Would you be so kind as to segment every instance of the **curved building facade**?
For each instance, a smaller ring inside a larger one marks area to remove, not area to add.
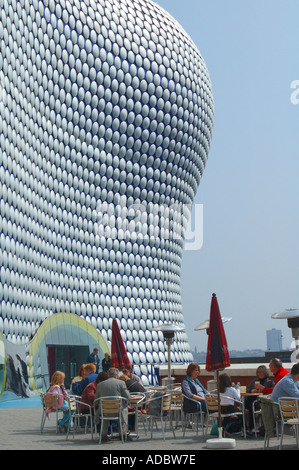
[[[207,68],[197,48],[183,29],[165,10],[148,0],[0,0],[0,321],[0,330],[7,340],[24,345],[36,334],[42,322],[55,313],[66,312],[80,316],[92,325],[106,340],[110,342],[112,319],[117,317],[126,347],[136,371],[146,376],[150,373],[149,364],[165,362],[167,357],[163,334],[152,330],[162,323],[172,323],[184,327],[181,299],[180,272],[185,230],[193,201],[208,157],[213,123],[213,97]],[[171,353],[173,362],[189,362],[192,358],[186,332],[176,333]]]

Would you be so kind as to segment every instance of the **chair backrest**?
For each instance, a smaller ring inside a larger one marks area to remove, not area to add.
[[[181,390],[172,390],[171,395],[171,402],[172,406],[180,406],[182,405],[183,395]]]
[[[56,409],[58,404],[58,394],[50,393],[46,393],[44,396],[44,401],[46,408],[51,408]]]
[[[291,419],[299,417],[298,412],[298,410],[299,400],[293,398],[283,397],[278,399],[278,403],[279,401],[279,406],[282,419],[285,420]]]
[[[44,393],[40,393],[41,403],[42,407],[45,408],[45,400],[44,396],[45,394]]]
[[[145,407],[148,407],[149,403],[153,396],[155,392],[152,390],[147,390],[149,391],[145,392]]]
[[[100,408],[101,418],[112,419],[119,419],[121,412],[122,408],[123,408],[125,403],[127,403],[127,399],[124,398],[119,396],[109,396],[107,397],[102,397],[98,399]]]
[[[162,397],[161,411],[164,412],[169,411],[171,407],[171,403],[172,395],[171,393],[163,396]]]
[[[207,408],[209,412],[213,412],[218,411],[218,399],[216,396],[212,395],[206,395],[205,398]]]
[[[156,391],[151,397],[148,402],[148,406],[149,412],[147,413],[153,416],[159,416],[162,414],[164,414],[170,410],[171,404],[171,393],[167,394],[165,392],[161,391]]]

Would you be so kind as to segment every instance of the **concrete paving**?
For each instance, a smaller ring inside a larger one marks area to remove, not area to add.
[[[140,429],[140,438],[123,444],[120,440],[99,444],[97,439],[92,440],[90,434],[79,433],[71,436],[67,440],[65,434],[56,434],[55,427],[55,413],[51,414],[45,425],[44,431],[40,433],[40,425],[42,413],[42,408],[1,408],[0,413],[0,450],[95,450],[101,452],[102,464],[125,463],[131,466],[129,462],[107,462],[103,460],[108,457],[117,459],[123,456],[135,456],[139,464],[146,459],[161,459],[168,455],[178,455],[176,458],[187,459],[185,463],[183,459],[180,463],[193,464],[188,459],[198,459],[199,450],[208,450],[206,441],[200,433],[197,437],[195,431],[188,428],[184,438],[180,427],[176,431],[176,440],[169,429],[166,433],[166,440],[163,441],[162,434],[160,429],[154,431],[153,439],[150,438],[150,434],[145,435],[144,428]],[[269,451],[278,450],[280,442],[275,438],[271,439],[269,448],[264,450],[264,439],[252,437],[245,439],[239,435],[236,439],[236,445],[233,451],[243,450]],[[283,450],[297,450],[295,439],[289,434],[284,440]],[[144,462],[148,463],[160,463],[158,462]]]

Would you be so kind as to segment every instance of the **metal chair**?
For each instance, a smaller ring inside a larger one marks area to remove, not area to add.
[[[139,413],[140,415],[142,409],[145,402],[145,394],[143,393],[131,393],[130,396],[130,400],[129,405],[134,409],[128,411],[128,416],[134,416],[134,431],[136,435],[137,439],[139,436],[138,428],[139,418]]]
[[[218,400],[216,396],[212,395],[207,395],[205,400],[206,402],[207,411],[206,426],[205,431],[206,437],[207,437],[209,425],[211,421],[211,429],[213,425],[217,420],[218,418]]]
[[[297,447],[299,447],[299,400],[295,398],[282,397],[278,399],[281,418],[281,430],[280,449],[282,448],[284,431],[286,426],[292,426],[296,440]]]
[[[258,433],[257,426],[257,418],[261,417],[261,412],[260,405],[258,400],[254,400],[252,404],[252,413],[254,429],[255,436],[257,439],[257,431]]]
[[[103,428],[104,421],[119,421],[119,431],[121,436],[122,444],[126,438],[126,434],[124,438],[123,424],[128,424],[123,422],[123,418],[122,413],[124,408],[128,406],[128,401],[126,398],[119,396],[108,396],[106,397],[101,397],[95,400],[94,406],[98,405],[100,409],[100,418],[101,422],[100,429],[99,444],[101,444]]]
[[[176,427],[178,427],[178,423],[183,421],[183,397],[182,390],[180,389],[173,389],[171,392],[171,400],[170,417],[171,421],[175,416]]]
[[[161,424],[161,428],[163,436],[163,440],[165,440],[165,436],[166,422],[168,418],[170,425],[174,438],[176,437],[172,423],[170,419],[171,399],[171,393],[168,394],[164,392],[160,392],[156,392],[151,398],[149,402],[149,409],[148,416],[150,421],[151,435],[151,439],[153,436],[153,423],[159,420]],[[159,397],[157,394],[159,393]]]
[[[139,418],[139,421],[142,421],[145,433],[146,436],[147,434],[148,426],[150,421],[150,417],[148,413],[149,408],[149,404],[153,396],[156,392],[156,391],[149,388],[144,393],[144,400],[143,404]]]
[[[197,405],[198,409],[197,411],[187,412],[183,411],[183,403],[182,404],[182,423],[183,437],[185,437],[185,434],[188,423],[191,423],[191,428],[196,430],[196,435],[198,435],[199,425],[201,426],[203,434],[203,438],[204,437],[205,415],[206,414],[202,411],[202,407],[200,401],[195,400],[191,398],[187,397],[183,394],[182,393],[182,398],[183,402],[187,399],[192,402],[193,402]]]
[[[47,416],[49,419],[49,414],[51,413],[55,413],[56,419],[56,432],[57,434],[59,430],[58,417],[59,413],[63,413],[63,410],[59,409],[58,406],[58,401],[59,397],[63,397],[63,399],[67,398],[63,395],[52,393],[47,392],[41,394],[41,402],[43,410],[42,418],[41,421],[40,432],[43,432],[45,423]]]
[[[93,410],[92,406],[83,402],[79,399],[70,399],[70,408],[72,415],[73,424],[72,425],[73,434],[73,438],[78,429],[81,428],[82,421],[85,421],[84,430],[85,434],[87,433],[88,425],[90,423],[91,437],[93,441],[94,425],[93,414]],[[86,413],[83,412],[81,405],[84,405]],[[68,439],[70,428],[68,426],[67,439]]]
[[[218,420],[219,412],[219,405],[218,396],[216,396],[212,394],[208,395],[207,394],[205,398],[207,410],[206,435],[207,436],[208,431],[209,421],[212,420],[212,425]],[[241,411],[234,411],[231,413],[222,413],[220,417],[225,418],[234,416],[239,417],[237,416],[242,416],[243,425],[244,427],[244,419],[243,412]],[[238,401],[238,403],[240,403],[241,404],[242,403]],[[226,398],[230,398],[232,397],[228,397]],[[223,394],[222,397],[224,397]]]
[[[262,418],[263,423],[265,432],[264,443],[264,448],[269,447],[269,442],[271,437],[279,438],[278,426],[280,421],[279,405],[273,402],[270,395],[265,395],[258,398],[259,403],[260,402]],[[276,428],[276,433],[274,432]]]

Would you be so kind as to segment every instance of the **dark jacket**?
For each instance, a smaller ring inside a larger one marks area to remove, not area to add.
[[[144,386],[138,381],[134,378],[131,378],[125,382],[128,390],[129,390],[130,393],[135,393],[142,392],[142,393],[146,392],[146,390]]]
[[[98,375],[98,374],[91,372],[88,376],[84,377],[81,381],[75,382],[72,385],[72,393],[76,395],[81,396],[83,391],[87,386],[89,384],[95,381]]]
[[[183,405],[183,411],[187,413],[192,413],[200,410],[200,406],[199,402],[196,402],[192,400],[188,399],[187,395],[186,386],[188,382],[188,384],[192,393],[192,395],[196,395],[197,391],[195,386],[191,380],[187,377],[182,381],[182,391],[184,396]],[[197,379],[198,386],[199,385],[200,385],[202,389],[204,394],[208,393],[205,389]]]
[[[107,360],[106,359],[105,357],[102,361],[102,368],[104,372],[108,372],[108,371],[111,367],[111,359]]]

